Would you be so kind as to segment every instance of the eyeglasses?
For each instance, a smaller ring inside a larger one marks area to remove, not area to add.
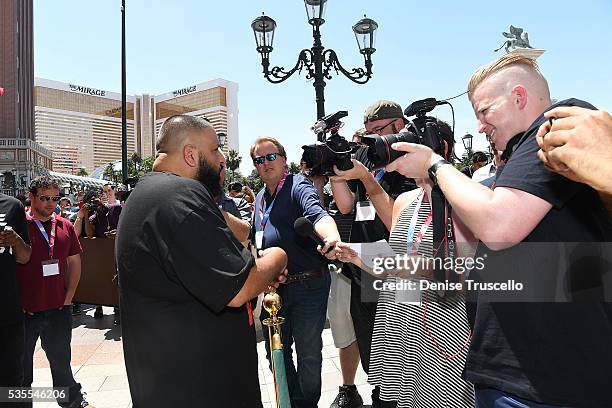
[[[377,134],[396,121],[398,119],[394,119],[392,120],[386,124],[382,126],[376,127],[372,129],[371,130],[372,133],[377,133]]]
[[[57,202],[59,201],[61,197],[59,196],[58,196],[40,195],[36,197],[38,197],[41,201],[47,201],[51,200],[55,202]]]
[[[278,156],[283,156],[279,153],[270,153],[263,156],[258,156],[253,159],[253,163],[256,165],[263,165],[266,160],[271,162],[276,160]]]

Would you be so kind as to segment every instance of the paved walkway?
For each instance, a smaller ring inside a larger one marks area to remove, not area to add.
[[[127,408],[132,407],[123,356],[120,326],[113,326],[113,308],[104,307],[105,316],[100,319],[93,319],[94,308],[83,305],[83,314],[74,318],[72,345],[72,368],[76,379],[82,386],[87,395],[87,400],[97,408]],[[326,328],[323,334],[322,394],[319,407],[328,408],[336,395],[341,381],[338,352],[333,343],[330,329]],[[264,408],[274,408],[273,385],[272,375],[268,368],[263,340],[257,343],[259,359],[259,377]],[[34,386],[52,386],[51,375],[45,354],[38,343],[34,358]],[[355,381],[365,402],[370,404],[371,388],[366,382],[367,376],[360,367]],[[35,403],[34,408],[59,407],[54,403]],[[258,338],[262,339],[260,327],[258,328]]]

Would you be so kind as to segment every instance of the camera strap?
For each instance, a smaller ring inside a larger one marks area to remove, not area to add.
[[[452,216],[452,209],[450,205],[446,200],[439,186],[435,186],[432,190],[431,194],[432,200],[433,226],[434,257],[443,257],[442,262],[434,262],[434,277],[436,281],[443,282],[447,280],[450,282],[458,282],[458,275],[452,269],[448,270],[444,268],[447,258],[450,262],[451,267],[454,266],[457,253],[456,241]],[[443,247],[444,251],[440,251]]]

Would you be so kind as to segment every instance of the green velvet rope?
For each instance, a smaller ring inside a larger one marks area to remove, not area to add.
[[[282,348],[277,350],[272,350],[272,356],[274,364],[276,381],[278,404],[278,408],[291,408],[291,406],[288,389],[284,361],[284,357]]]

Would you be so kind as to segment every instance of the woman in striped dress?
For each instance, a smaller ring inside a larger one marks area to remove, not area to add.
[[[434,289],[419,290],[419,281],[423,279],[432,281],[430,272],[422,271],[413,275],[409,271],[396,269],[385,273],[383,288],[395,283],[401,289],[381,291],[376,314],[371,353],[369,383],[380,388],[380,402],[375,402],[373,407],[388,408],[451,408],[474,407],[473,386],[462,379],[462,372],[469,344],[470,336],[463,292],[456,292],[442,296]],[[428,179],[417,180],[418,189],[402,194],[395,202],[393,210],[393,222],[389,240],[390,245],[397,254],[412,254],[426,258],[433,257],[433,225],[431,218],[431,194],[432,184]],[[465,242],[474,240],[459,220],[453,217],[456,240],[460,248],[459,257],[473,256],[467,252]],[[342,262],[352,262],[364,270],[370,270],[347,245],[339,244],[338,257]],[[402,289],[410,282],[415,282],[416,289]]]

